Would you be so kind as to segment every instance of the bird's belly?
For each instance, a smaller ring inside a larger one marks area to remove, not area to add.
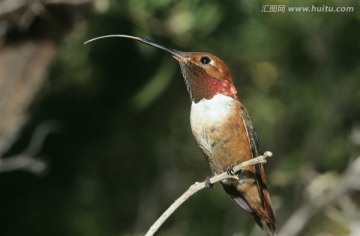
[[[196,103],[192,103],[190,119],[191,121],[191,127],[195,138],[206,157],[211,167],[214,172],[221,172],[231,165],[238,163],[250,158],[246,131],[243,126],[241,117],[237,111],[239,103],[237,101],[230,97],[218,94],[211,99],[204,99]]]

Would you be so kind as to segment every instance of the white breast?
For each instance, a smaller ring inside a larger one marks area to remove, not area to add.
[[[220,94],[216,94],[211,100],[203,99],[197,103],[192,102],[190,118],[191,127],[194,135],[202,150],[211,156],[211,145],[213,141],[206,130],[208,130],[216,127],[229,116],[234,104],[234,99],[230,97]]]
[[[232,108],[234,103],[234,99],[230,97],[221,94],[216,94],[212,99],[206,100],[208,99],[203,99],[197,103],[192,102],[190,119],[191,119],[191,124],[193,128],[193,124],[200,122],[200,121],[208,123],[215,123],[221,121],[228,116]]]

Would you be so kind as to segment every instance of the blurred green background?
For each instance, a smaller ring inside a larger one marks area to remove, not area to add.
[[[181,51],[207,51],[223,59],[232,71],[239,97],[250,113],[260,140],[260,152],[271,150],[274,154],[265,166],[268,184],[280,230],[290,217],[308,199],[308,188],[316,177],[331,175],[334,183],[352,161],[359,155],[360,109],[360,1],[331,0],[325,1],[288,1],[284,0],[258,1],[140,0],[122,1],[97,1],[87,8],[69,35],[62,40],[46,82],[30,109],[30,117],[22,136],[9,152],[9,156],[22,150],[27,144],[35,127],[47,120],[56,121],[62,128],[56,133],[49,135],[40,154],[50,166],[42,177],[21,171],[0,173],[0,235],[137,235],[145,232],[163,211],[195,181],[203,181],[211,173],[191,133],[189,120],[190,102],[177,61],[164,52],[128,39],[106,39],[83,45],[86,40],[105,34],[128,34],[143,37]],[[188,200],[161,228],[158,235],[261,235],[250,214],[235,205],[217,184],[214,189],[203,190]],[[318,211],[302,231],[301,235],[353,235],[351,220],[360,222],[359,190],[350,190],[345,193],[355,213],[350,216],[341,204],[342,200],[335,201]],[[355,10],[349,13],[301,12],[261,12],[263,5],[310,6],[353,6]]]

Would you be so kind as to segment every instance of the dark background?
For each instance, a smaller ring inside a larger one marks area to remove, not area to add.
[[[83,45],[86,40],[105,34],[127,34],[139,36],[182,51],[207,51],[222,58],[231,69],[240,99],[249,111],[260,140],[260,152],[271,150],[274,154],[265,166],[270,193],[280,229],[284,229],[290,218],[302,207],[314,203],[313,212],[302,217],[306,222],[299,231],[303,235],[353,235],[360,223],[359,188],[350,187],[334,199],[319,207],[315,204],[333,193],[348,166],[359,156],[360,104],[360,18],[358,1],[195,1],[191,0],[179,1],[121,1],[109,0],[76,6],[63,4],[43,5],[48,16],[60,11],[70,12],[59,17],[61,23],[70,21],[66,35],[57,38],[58,48],[41,88],[28,109],[28,119],[14,145],[3,155],[5,159],[21,153],[31,140],[37,127],[47,122],[56,123],[56,130],[47,136],[36,158],[41,157],[47,165],[46,170],[36,174],[22,169],[0,172],[0,235],[134,235],[144,233],[166,208],[195,181],[203,181],[211,173],[191,133],[189,120],[190,102],[177,62],[167,53],[128,39],[106,39]],[[204,190],[192,197],[170,217],[160,230],[159,235],[259,235],[260,231],[249,214],[234,204],[217,184],[214,189]],[[261,11],[263,5],[310,6],[353,6],[355,10],[349,13],[303,12],[270,13]],[[6,36],[6,42],[32,40],[42,37],[35,29],[50,19],[40,14],[28,29],[21,31],[14,25]],[[50,29],[56,32],[56,25]]]

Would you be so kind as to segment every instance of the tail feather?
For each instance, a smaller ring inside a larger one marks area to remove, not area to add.
[[[276,223],[274,214],[271,208],[270,209],[270,215],[273,215],[265,219],[261,217],[256,213],[253,211],[252,213],[253,217],[258,225],[266,232],[270,235],[273,236],[277,235],[276,234]]]
[[[260,197],[261,196],[258,191],[257,183],[247,184],[241,184],[234,180],[231,184],[227,183],[222,183],[224,189],[229,196],[239,205],[245,210],[250,212],[258,225],[267,233],[272,236],[276,235],[276,221],[275,216],[271,207],[269,195],[265,187],[263,194],[264,198]],[[247,191],[243,191],[244,188]]]

